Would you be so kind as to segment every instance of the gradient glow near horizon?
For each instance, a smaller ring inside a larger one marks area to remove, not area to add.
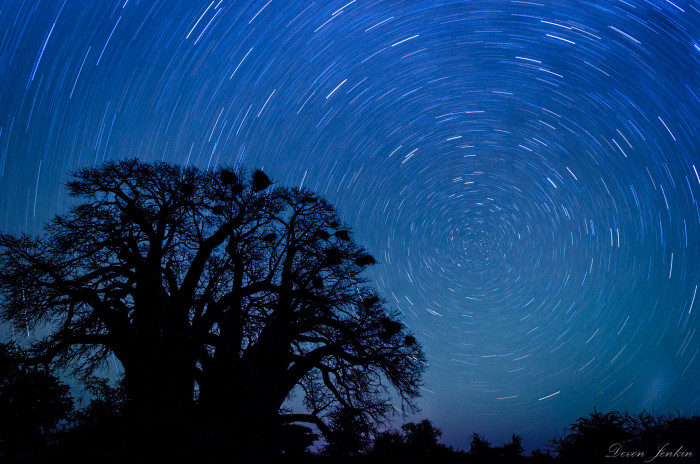
[[[306,186],[326,196],[380,263],[369,276],[423,345],[430,363],[424,378],[422,413],[444,431],[444,441],[467,449],[472,430],[499,444],[520,432],[528,448],[539,446],[592,409],[700,413],[700,207],[700,3],[696,1],[303,1],[0,1],[0,230],[38,233],[45,221],[68,206],[61,184],[72,170],[130,156],[207,167],[236,164],[262,169],[281,184]]]

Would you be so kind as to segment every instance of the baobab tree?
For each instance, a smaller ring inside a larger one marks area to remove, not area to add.
[[[341,225],[336,210],[317,194],[299,188],[273,188],[265,173],[226,169],[206,170],[169,164],[125,160],[77,171],[67,186],[69,195],[82,202],[50,222],[41,237],[0,235],[0,301],[2,319],[31,328],[49,323],[51,333],[31,346],[23,361],[73,366],[79,374],[89,374],[112,353],[123,365],[130,412],[140,418],[156,418],[161,424],[192,416],[262,430],[287,422],[311,422],[327,433],[326,418],[338,408],[352,408],[377,423],[394,409],[390,393],[405,407],[413,408],[425,360],[419,345],[364,277],[364,270],[376,260],[354,241],[350,229]],[[293,390],[302,393],[306,413],[283,414],[282,406]]]

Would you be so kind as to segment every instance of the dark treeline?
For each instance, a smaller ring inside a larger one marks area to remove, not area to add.
[[[319,436],[307,426],[290,424],[268,431],[267,449],[259,451],[258,462],[360,463],[446,463],[503,463],[540,463],[659,462],[700,463],[700,417],[684,417],[680,415],[653,415],[645,411],[636,414],[613,412],[602,413],[595,410],[576,421],[564,437],[556,437],[531,453],[524,452],[521,436],[514,434],[509,442],[496,446],[476,432],[472,434],[470,450],[457,450],[440,442],[441,431],[428,420],[406,423],[398,430],[375,431],[357,415],[339,413],[331,420],[331,433],[325,437],[325,445],[313,447]],[[44,367],[17,368],[8,362],[7,354],[14,349],[11,345],[2,345],[0,360],[0,455],[3,461],[34,462],[54,462],[65,459],[74,462],[133,462],[127,453],[126,442],[128,422],[125,416],[127,400],[123,382],[111,383],[102,378],[90,377],[84,382],[85,404],[76,408],[67,386]],[[204,449],[198,449],[197,430],[193,429],[190,439],[172,444],[186,456],[204,462],[243,462],[235,450],[209,442]]]

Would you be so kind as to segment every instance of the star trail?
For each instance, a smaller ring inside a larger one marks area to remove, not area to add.
[[[700,350],[698,286],[700,282],[700,4],[697,0],[559,1],[284,1],[4,0],[0,2],[0,230],[38,234],[46,221],[69,206],[62,185],[72,169],[132,157],[206,167],[237,165],[263,169],[280,184],[307,186],[328,198],[379,262],[369,277],[422,343],[430,363],[423,381],[422,414],[443,430],[443,441],[467,449],[472,430],[499,444],[520,432],[528,449],[539,446],[595,407],[601,410],[700,413]]]

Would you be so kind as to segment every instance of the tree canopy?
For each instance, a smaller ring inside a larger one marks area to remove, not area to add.
[[[31,328],[49,324],[50,334],[32,345],[24,360],[72,367],[83,376],[92,373],[112,352],[124,366],[126,391],[132,413],[168,422],[183,414],[200,414],[218,421],[250,425],[304,421],[316,424],[324,433],[328,431],[325,420],[338,408],[357,410],[371,421],[380,422],[393,411],[392,392],[405,408],[413,408],[424,363],[421,347],[367,281],[363,271],[376,260],[354,241],[351,230],[343,225],[335,209],[318,195],[306,189],[275,187],[262,171],[251,172],[223,168],[208,170],[127,159],[77,171],[67,184],[68,194],[76,199],[76,205],[50,222],[41,237],[0,235],[0,314],[4,320]],[[283,413],[282,406],[293,390],[301,393],[306,413]]]

